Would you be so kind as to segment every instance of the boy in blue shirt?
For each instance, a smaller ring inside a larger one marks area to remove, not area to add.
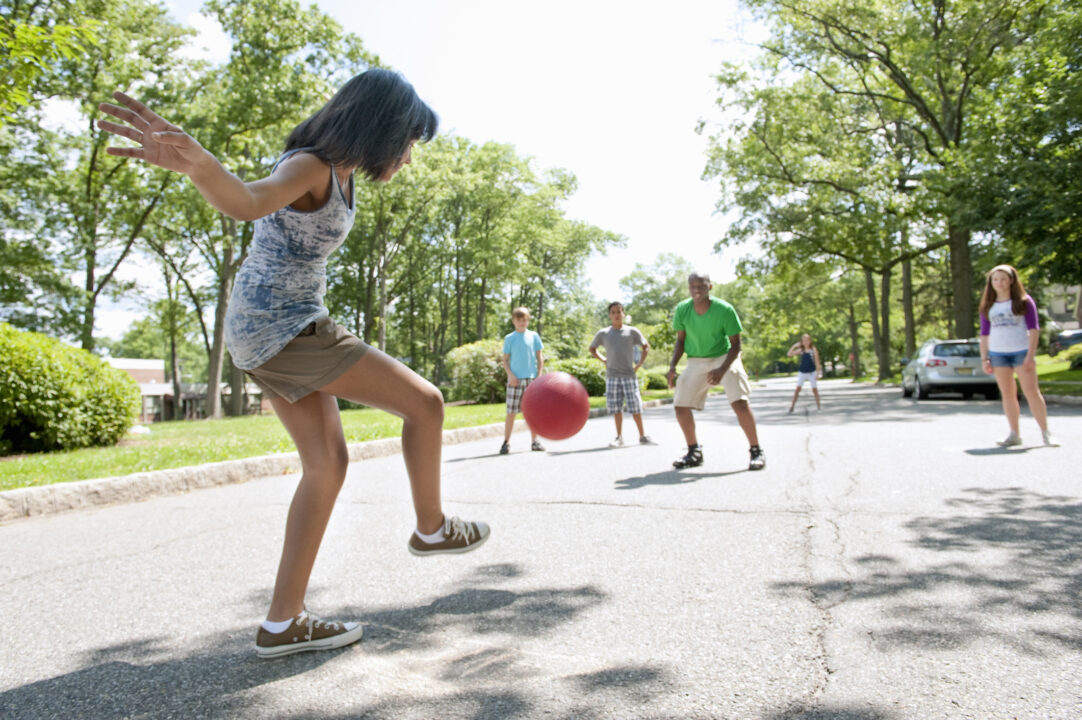
[[[505,426],[505,439],[500,449],[500,454],[509,454],[509,442],[516,415],[520,412],[522,397],[531,380],[539,376],[543,368],[542,350],[544,345],[538,333],[528,330],[530,313],[524,306],[513,309],[512,320],[515,330],[504,337],[503,366],[507,375],[507,414]],[[531,450],[536,451],[544,450],[535,433],[531,430],[532,443]]]

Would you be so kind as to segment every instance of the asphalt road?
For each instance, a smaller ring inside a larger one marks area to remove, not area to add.
[[[366,623],[366,638],[352,648],[261,662],[252,651],[256,625],[266,611],[295,474],[136,503],[18,521],[0,527],[0,718],[56,718],[1079,718],[1082,706],[1082,408],[1052,406],[1052,426],[1064,447],[1043,448],[1033,419],[1023,416],[1023,448],[1002,451],[993,444],[1007,432],[997,401],[903,400],[897,391],[825,381],[822,413],[803,397],[797,413],[787,414],[791,380],[758,387],[752,399],[769,465],[760,473],[747,472],[747,445],[726,402],[713,399],[698,417],[706,464],[685,472],[670,469],[682,441],[670,406],[646,411],[647,430],[659,444],[610,450],[612,419],[596,418],[576,437],[531,454],[527,434],[515,434],[510,456],[498,456],[499,438],[445,448],[444,499],[448,512],[489,521],[494,535],[477,553],[418,559],[405,551],[413,518],[402,460],[396,455],[353,464],[312,578],[308,606],[325,617],[356,618]]]

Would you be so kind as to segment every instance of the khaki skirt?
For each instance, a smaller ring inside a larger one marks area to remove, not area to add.
[[[326,386],[338,378],[354,365],[368,351],[369,346],[327,317],[310,324],[276,355],[262,366],[245,371],[263,391],[266,398],[280,397],[292,403]]]

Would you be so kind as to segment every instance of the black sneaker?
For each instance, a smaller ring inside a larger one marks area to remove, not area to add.
[[[509,444],[505,441],[501,446],[499,452],[500,455],[504,455],[509,454]]]
[[[541,442],[536,439],[532,441],[531,448],[532,451],[544,451],[545,449]]]
[[[673,462],[673,467],[677,469],[696,467],[703,464],[703,459],[702,450],[700,445],[688,446],[688,452],[682,457]]]
[[[764,451],[759,446],[755,446],[749,449],[750,457],[749,470],[755,471],[764,469],[766,464]]]

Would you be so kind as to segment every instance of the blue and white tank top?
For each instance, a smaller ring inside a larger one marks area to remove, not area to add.
[[[801,353],[798,369],[799,372],[806,373],[816,372],[816,365],[813,350],[806,350]]]
[[[235,366],[251,370],[264,364],[276,355],[309,324],[330,314],[323,303],[326,287],[326,260],[344,241],[354,221],[355,213],[353,176],[350,176],[348,192],[340,183],[334,168],[329,167],[333,188],[329,200],[321,207],[312,211],[301,211],[287,206],[255,221],[252,246],[237,275],[228,307],[225,324],[225,340]],[[285,152],[272,169],[294,154],[307,150],[303,148]]]

